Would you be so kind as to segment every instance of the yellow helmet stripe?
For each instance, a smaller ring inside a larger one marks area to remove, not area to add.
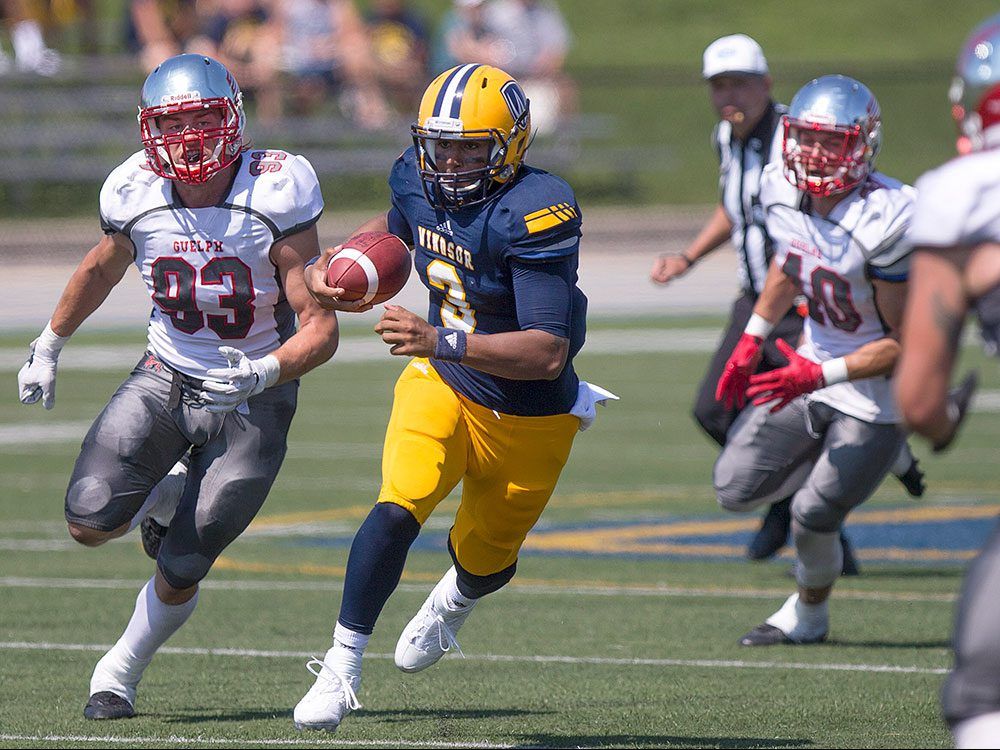
[[[480,66],[476,64],[466,64],[455,69],[443,83],[434,106],[433,116],[446,118],[459,119],[462,99],[467,83],[473,74]]]

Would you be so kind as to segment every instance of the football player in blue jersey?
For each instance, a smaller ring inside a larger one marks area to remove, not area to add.
[[[350,552],[343,595],[332,645],[324,659],[308,663],[317,680],[294,710],[295,727],[333,730],[358,703],[362,655],[384,604],[398,583],[409,547],[438,503],[462,481],[462,499],[447,543],[454,563],[403,631],[395,651],[395,664],[406,673],[424,670],[457,645],[456,634],[479,600],[512,580],[520,546],[548,502],[578,431],[593,421],[595,402],[614,396],[579,381],[572,360],[584,343],[587,300],[576,284],[582,218],[572,190],[563,179],[523,164],[531,136],[529,104],[519,84],[501,69],[469,63],[442,73],[426,88],[412,132],[414,145],[399,156],[390,173],[391,207],[357,229],[391,231],[413,246],[416,270],[430,294],[428,319],[390,303],[375,328],[394,355],[411,357],[397,383],[384,446],[381,490],[377,503],[357,533]],[[306,274],[313,297],[327,309],[356,311],[366,306],[338,299],[344,291],[325,285],[325,270],[337,248],[327,249]]]

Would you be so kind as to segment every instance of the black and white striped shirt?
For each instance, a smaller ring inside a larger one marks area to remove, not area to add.
[[[738,257],[738,273],[741,289],[756,296],[761,293],[773,252],[758,197],[762,170],[767,163],[781,161],[781,117],[786,111],[784,105],[772,103],[760,121],[744,142],[732,135],[731,123],[725,121],[719,122],[713,133],[713,140],[720,162],[720,201],[733,225],[731,240]]]

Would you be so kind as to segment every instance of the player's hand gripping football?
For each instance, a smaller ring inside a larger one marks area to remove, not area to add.
[[[775,344],[790,362],[787,366],[764,373],[753,375],[750,379],[750,385],[746,395],[751,398],[754,405],[762,405],[773,401],[777,401],[770,411],[777,412],[799,396],[824,387],[825,383],[821,365],[801,356],[785,340],[778,338]]]
[[[229,362],[229,368],[214,368],[206,371],[207,378],[202,384],[201,400],[206,404],[206,410],[215,413],[224,413],[238,408],[248,399],[276,382],[281,370],[275,366],[276,360],[269,362],[267,357],[252,360],[239,350],[228,346],[220,346],[219,351]]]
[[[723,402],[727,409],[742,408],[746,402],[746,392],[751,376],[761,361],[763,339],[743,332],[727,362],[717,385],[715,397],[717,401]]]
[[[350,301],[339,298],[346,292],[343,288],[331,287],[327,284],[327,271],[333,257],[342,249],[343,245],[338,245],[323,250],[318,261],[305,268],[304,275],[307,289],[314,300],[324,309],[342,312],[363,312],[372,309],[373,305],[359,300]]]
[[[438,337],[437,329],[421,317],[398,305],[386,304],[382,317],[374,329],[390,347],[390,353],[394,355],[421,357],[430,357],[434,355]]]

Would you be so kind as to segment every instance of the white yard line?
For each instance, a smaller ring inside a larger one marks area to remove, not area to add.
[[[790,670],[935,675],[948,674],[948,668],[939,668],[877,664],[817,663],[730,660],[629,658],[525,655],[465,654],[466,661],[547,664],[551,663],[614,666],[693,667],[723,669],[783,669]],[[172,647],[166,646],[159,649],[158,654],[217,656],[248,658],[286,658],[290,659],[315,658],[314,652],[218,648]],[[9,650],[105,652],[111,648],[111,644],[83,644],[11,641],[0,643],[0,651]],[[365,653],[367,659],[394,660],[394,654]]]
[[[679,587],[582,585],[551,583],[520,583],[514,580],[504,594],[551,596],[555,595],[596,596],[705,598],[766,599],[784,599],[789,594],[787,589],[762,590],[737,588],[733,589],[685,588]],[[99,580],[80,578],[24,577],[8,576],[0,578],[0,588],[87,589],[113,589],[136,590],[145,585],[146,580],[114,579]],[[200,586],[206,589],[238,591],[342,591],[343,581],[218,580],[208,579],[201,582]],[[922,602],[927,603],[953,603],[957,595],[950,593],[889,592],[879,591],[853,591],[838,589],[837,600]],[[425,592],[430,585],[423,583],[400,583],[398,591]]]

